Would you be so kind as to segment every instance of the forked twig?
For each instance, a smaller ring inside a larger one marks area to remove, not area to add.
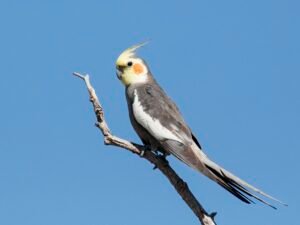
[[[151,163],[165,175],[181,197],[198,218],[202,225],[216,225],[214,218],[217,213],[208,214],[201,204],[198,201],[190,190],[186,182],[183,181],[173,169],[166,160],[161,158],[151,151],[147,150],[145,146],[139,145],[123,139],[113,135],[112,134],[105,120],[104,116],[104,112],[100,102],[93,87],[90,82],[89,75],[82,75],[79,73],[74,72],[73,75],[78,77],[83,80],[84,80],[89,93],[91,103],[92,103],[97,120],[96,126],[99,128],[103,135],[105,144],[116,146],[128,150],[133,153],[147,160]]]

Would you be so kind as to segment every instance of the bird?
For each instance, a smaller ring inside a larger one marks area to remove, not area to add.
[[[147,43],[141,43],[128,48],[121,53],[116,61],[116,73],[118,78],[124,85],[130,120],[135,131],[145,146],[153,152],[159,152],[165,157],[171,154],[190,167],[201,173],[218,184],[240,200],[248,204],[255,203],[255,199],[275,209],[274,205],[269,203],[270,200],[286,205],[286,204],[255,187],[223,168],[208,157],[204,152],[202,147],[190,128],[185,121],[179,109],[170,97],[166,93],[157,82],[152,74],[146,61],[137,55],[137,50]]]

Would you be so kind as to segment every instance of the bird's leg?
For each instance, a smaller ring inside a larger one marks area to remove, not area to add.
[[[162,153],[157,156],[164,161],[164,162],[168,164],[167,156],[170,155],[164,151]]]
[[[152,147],[149,145],[144,145],[144,147],[140,154],[141,157],[143,157],[146,151],[152,151]]]
[[[166,157],[170,154],[165,151],[154,146],[149,145],[144,142],[143,150],[140,153],[140,157],[144,157],[146,151],[150,151],[154,153],[155,154],[157,158],[161,159],[164,163],[168,164],[168,162],[166,158]],[[156,164],[153,169],[153,170],[157,169],[157,168]]]
[[[169,154],[167,152],[159,150],[156,150],[155,153],[157,158],[160,158],[163,162],[167,164],[169,163],[167,159],[166,158]],[[153,169],[153,170],[157,169],[157,168],[156,164]]]

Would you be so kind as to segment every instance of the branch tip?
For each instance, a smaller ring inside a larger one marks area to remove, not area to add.
[[[215,216],[216,218],[217,213],[218,212],[213,212],[209,215],[214,221]]]
[[[85,76],[77,72],[73,72],[73,75],[78,77],[84,80],[85,80]]]

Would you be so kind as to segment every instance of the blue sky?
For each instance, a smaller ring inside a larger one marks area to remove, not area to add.
[[[299,0],[210,1],[139,1],[135,0],[85,1],[24,1],[2,0],[0,4],[0,52],[1,70],[0,95],[1,108],[0,145],[0,225],[104,225],[197,224],[197,220],[159,171],[153,171],[151,165],[133,155],[115,148],[104,146],[100,132],[93,126],[95,118],[83,83],[70,75],[74,71],[89,73],[105,109],[107,120],[114,134],[133,141],[140,142],[129,123],[123,87],[115,76],[114,62],[120,52],[131,45],[147,40],[152,41],[139,52],[149,64],[156,78],[178,105],[194,132],[198,137],[208,155],[226,168],[269,193],[288,203],[290,207],[281,207],[276,211],[259,204],[249,206],[238,201],[215,184],[171,157],[170,162],[176,170],[189,184],[191,189],[208,210],[218,212],[217,220],[219,224],[267,225],[294,224],[299,210],[299,198],[300,100],[300,30]]]

